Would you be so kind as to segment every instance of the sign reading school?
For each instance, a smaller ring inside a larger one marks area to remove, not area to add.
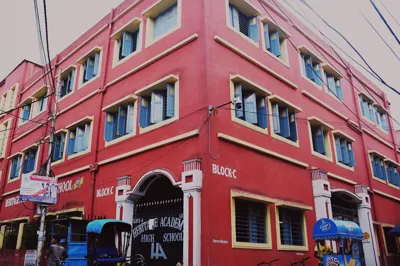
[[[23,174],[21,183],[19,201],[25,201],[41,203],[55,204],[57,199],[57,190],[58,188],[57,179],[49,177],[39,176],[37,175]]]

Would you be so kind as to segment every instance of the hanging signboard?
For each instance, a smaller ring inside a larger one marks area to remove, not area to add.
[[[57,190],[58,186],[57,183],[57,179],[49,177],[39,176],[37,175],[23,174],[21,183],[19,201],[24,201],[42,203],[55,204],[57,199]]]

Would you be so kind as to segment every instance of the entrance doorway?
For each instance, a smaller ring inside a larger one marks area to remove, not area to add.
[[[337,220],[350,221],[357,223],[359,225],[358,211],[357,210],[358,206],[361,202],[361,199],[358,198],[358,196],[348,191],[342,190],[337,190],[339,191],[332,190],[331,202],[333,219]]]
[[[175,266],[178,262],[183,263],[183,191],[178,187],[174,187],[168,178],[162,175],[155,175],[144,182],[139,189],[143,196],[138,199],[135,203],[134,211],[132,237],[132,259],[138,254],[144,256],[147,266]]]

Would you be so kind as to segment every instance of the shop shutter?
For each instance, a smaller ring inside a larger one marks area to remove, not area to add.
[[[268,23],[264,23],[264,36],[265,48],[266,50],[270,50],[271,46],[270,41],[269,28]]]
[[[256,95],[257,94],[253,93],[246,97],[245,98],[245,103],[244,101],[245,107],[245,120],[250,123],[255,124],[257,124],[257,110]]]
[[[170,117],[168,118],[174,117],[175,103],[175,89],[174,84],[167,84],[167,102],[166,106],[167,110],[166,111],[166,117]]]
[[[279,33],[280,32],[276,31],[270,34],[271,49],[270,47],[272,53],[276,56],[279,57],[281,56],[281,49],[280,44]]]
[[[265,97],[261,97],[259,101],[257,114],[258,116],[258,123],[259,127],[264,128],[264,129],[268,127],[268,119],[267,110],[266,101]]]

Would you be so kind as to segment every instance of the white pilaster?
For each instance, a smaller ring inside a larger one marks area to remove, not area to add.
[[[329,180],[328,182],[327,172],[319,169],[311,170],[312,176],[312,183],[314,199],[316,216],[317,220],[324,218],[328,218],[332,219],[331,196],[331,190]]]
[[[367,187],[363,185],[356,185],[355,188],[356,194],[362,199],[362,203],[358,205],[358,215],[360,226],[363,232],[369,234],[370,238],[367,240],[363,240],[363,247],[366,265],[374,265],[379,266],[380,264],[377,250],[377,240],[375,237],[373,224],[372,220],[371,211],[370,197],[368,193]]]

